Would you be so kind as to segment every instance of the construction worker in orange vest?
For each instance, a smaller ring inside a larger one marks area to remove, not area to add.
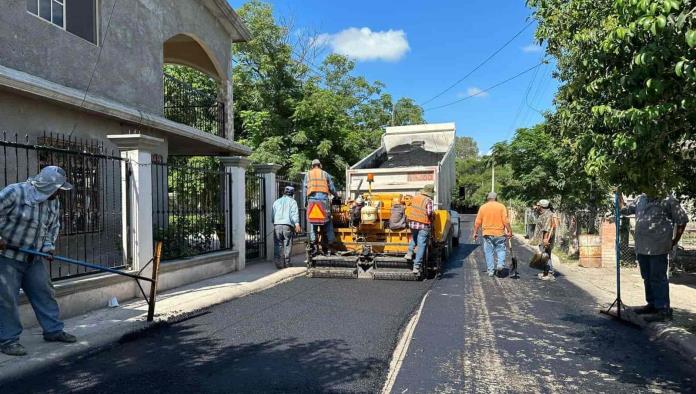
[[[314,159],[311,165],[311,169],[307,173],[304,180],[304,187],[307,200],[317,200],[323,203],[327,213],[331,212],[330,202],[333,198],[328,195],[335,196],[337,195],[332,178],[327,172],[323,171],[321,163],[318,159]],[[329,218],[324,227],[327,240],[330,246],[335,242],[335,237],[332,220]],[[314,226],[308,223],[310,241],[313,245],[316,240],[316,236]]]
[[[406,211],[406,218],[412,233],[412,237],[405,258],[409,261],[413,260],[413,274],[419,275],[427,246],[430,238],[433,212],[433,205],[434,185],[430,184],[425,186],[411,201],[411,205]],[[413,259],[414,249],[417,247],[414,261]]]

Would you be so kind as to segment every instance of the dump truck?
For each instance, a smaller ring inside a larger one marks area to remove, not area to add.
[[[307,252],[308,277],[370,278],[374,279],[418,280],[440,274],[444,260],[450,255],[459,228],[452,223],[454,216],[450,210],[452,191],[455,185],[455,123],[387,127],[381,141],[381,146],[356,164],[346,170],[346,190],[340,201],[335,199],[331,207],[307,206],[308,221],[321,226],[323,217],[332,220],[336,238],[335,253],[322,253],[320,248],[308,243]],[[411,230],[401,222],[400,228],[390,222],[394,211],[409,210],[412,198],[427,184],[434,185],[434,210],[431,236],[421,271],[417,275],[413,271],[413,262],[405,257],[411,238]],[[358,216],[353,208],[359,197],[364,201]]]

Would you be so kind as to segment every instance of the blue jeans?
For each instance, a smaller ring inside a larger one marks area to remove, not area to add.
[[[329,216],[329,220],[323,225],[324,234],[325,232],[326,241],[330,244],[335,242],[335,237],[333,225],[330,215],[331,215],[331,206],[329,203],[328,196],[323,193],[313,193],[309,198],[310,201],[317,201],[322,202],[325,208],[326,212]],[[315,225],[308,223],[309,231],[309,238],[311,243],[314,243],[316,239],[315,229]]]
[[[506,236],[501,236],[497,237],[491,236],[484,236],[484,253],[488,272],[493,272],[496,267],[496,256],[497,258],[497,268],[501,269],[505,267],[506,250]]]
[[[653,306],[657,309],[665,309],[670,307],[669,290],[669,282],[667,276],[668,263],[667,254],[657,255],[647,255],[637,254],[637,258],[639,263],[641,275],[644,281],[645,293],[647,303]]]
[[[32,306],[38,321],[43,329],[44,335],[56,333],[62,331],[64,327],[63,322],[59,320],[59,307],[55,299],[49,276],[42,259],[38,258],[30,263],[10,259],[0,256],[0,344],[6,344],[18,341],[22,331],[18,306],[20,288],[23,290]]]
[[[415,269],[416,268],[420,267],[423,261],[427,247],[430,236],[431,230],[428,226],[424,229],[411,229],[412,237],[409,243],[408,252],[412,257],[415,247],[418,246],[413,264]]]

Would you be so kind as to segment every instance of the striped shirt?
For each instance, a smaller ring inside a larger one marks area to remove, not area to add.
[[[51,252],[55,250],[55,242],[58,236],[60,228],[60,204],[58,199],[49,200],[39,203],[27,204],[27,195],[33,187],[28,182],[9,185],[0,191],[0,236],[10,245],[38,250],[44,252]],[[1,256],[25,262],[28,255],[11,250],[0,251]]]
[[[409,224],[409,228],[416,230],[421,230],[426,228],[430,228],[431,225],[414,221],[409,221],[408,224]],[[432,218],[433,210],[433,204],[432,199],[431,201],[430,198],[426,204],[426,213],[428,217]]]

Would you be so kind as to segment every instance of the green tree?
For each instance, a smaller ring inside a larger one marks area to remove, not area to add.
[[[558,143],[563,145],[576,167],[584,169],[585,173],[619,187],[625,192],[660,194],[671,192],[696,195],[696,185],[692,177],[696,170],[695,163],[681,155],[681,147],[696,138],[696,0],[528,0],[539,23],[537,38],[547,43],[547,53],[556,58],[561,85],[555,99],[557,111],[549,116],[549,122],[557,127],[553,131]]]
[[[476,141],[471,137],[466,136],[462,137],[455,137],[455,147],[456,157],[461,160],[474,159],[478,157],[479,153],[478,147]]]

